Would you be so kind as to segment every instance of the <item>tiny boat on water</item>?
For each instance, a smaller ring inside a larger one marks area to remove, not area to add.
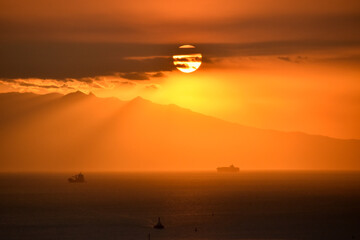
[[[81,173],[78,174],[73,176],[69,178],[68,179],[69,183],[84,183],[85,181],[84,175]]]
[[[153,228],[158,229],[164,229],[164,227],[161,222],[160,220],[160,216],[158,219],[158,221],[156,225],[155,224]]]

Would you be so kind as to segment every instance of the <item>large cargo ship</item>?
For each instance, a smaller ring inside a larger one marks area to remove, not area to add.
[[[239,172],[239,168],[234,166],[235,165],[231,165],[228,167],[218,167],[217,170],[218,172],[223,173],[235,173]]]

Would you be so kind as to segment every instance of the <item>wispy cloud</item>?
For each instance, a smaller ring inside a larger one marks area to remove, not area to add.
[[[146,80],[156,79],[166,76],[161,72],[146,72],[142,73],[117,74],[115,75],[80,78],[53,79],[31,78],[18,78],[14,79],[8,78],[4,78],[0,79],[0,86],[5,86],[9,91],[13,90],[18,91],[29,91],[41,93],[55,91],[53,92],[67,93],[75,90],[79,90],[87,92],[101,90],[108,90],[125,89],[137,87],[138,85],[147,88],[147,86],[155,86],[150,88],[155,89],[156,85],[148,81],[143,81]]]

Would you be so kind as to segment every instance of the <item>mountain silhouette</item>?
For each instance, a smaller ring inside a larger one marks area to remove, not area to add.
[[[242,169],[257,170],[279,169],[306,170],[343,170],[360,168],[360,140],[344,140],[300,133],[258,129],[228,122],[201,114],[173,105],[160,105],[139,97],[129,101],[121,101],[115,98],[99,98],[94,95],[77,92],[64,95],[56,94],[38,95],[31,93],[0,93],[0,162],[1,170],[88,170],[210,170],[220,166],[234,164]]]

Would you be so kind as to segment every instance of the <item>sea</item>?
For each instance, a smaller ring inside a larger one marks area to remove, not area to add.
[[[208,172],[93,173],[84,172],[86,183],[69,183],[67,180],[73,173],[0,173],[0,239],[8,240],[15,239],[42,239],[131,240],[202,240],[315,239],[321,240],[336,239],[340,240],[353,239],[360,239],[360,172],[242,172],[235,174]],[[153,229],[159,217],[165,229]]]

